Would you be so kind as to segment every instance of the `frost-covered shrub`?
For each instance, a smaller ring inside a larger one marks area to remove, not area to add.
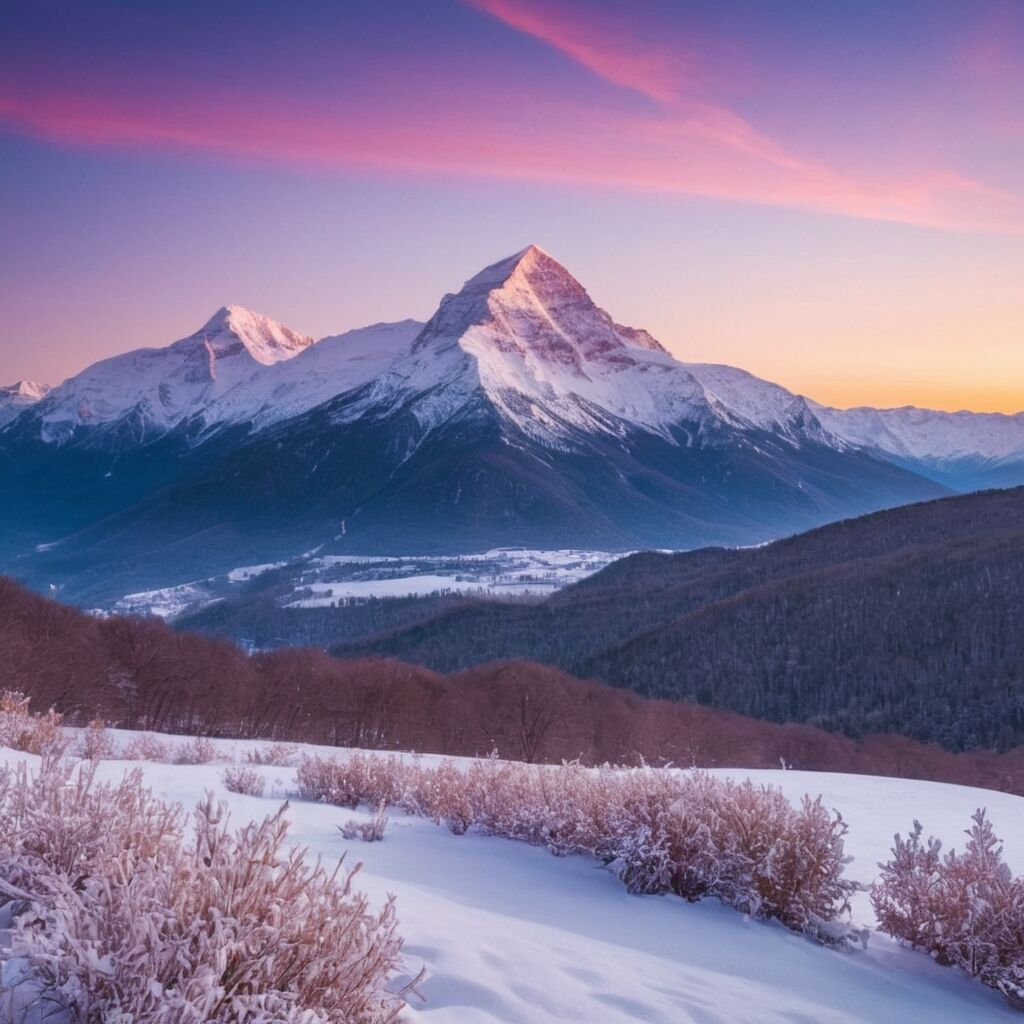
[[[204,737],[197,736],[192,738],[187,742],[178,746],[174,751],[173,762],[180,765],[195,765],[208,764],[218,759],[217,750],[213,742]]]
[[[345,760],[309,758],[298,767],[299,795],[345,806],[394,804],[428,817],[457,834],[476,831],[543,846],[556,855],[587,852],[609,866],[633,893],[674,893],[693,901],[710,895],[752,916],[770,918],[825,943],[843,945],[865,938],[848,923],[849,895],[857,886],[843,877],[845,823],[816,800],[806,799],[795,809],[778,790],[718,779],[703,773],[653,769],[585,768],[577,764],[534,766],[491,759],[476,761],[463,768],[448,760],[433,768],[367,755],[354,755]]]
[[[1,691],[0,696],[0,746],[38,755],[61,753],[66,748],[67,740],[61,726],[61,716],[52,709],[42,715],[29,711],[30,698],[17,691]]]
[[[101,719],[94,719],[82,730],[72,752],[77,756],[92,761],[99,761],[111,758],[114,754],[114,745],[104,723]]]
[[[49,758],[35,775],[25,767],[0,769],[0,904],[10,903],[15,915],[10,948],[0,950],[0,960],[20,961],[42,1014],[92,1024],[118,1019],[140,1024],[258,1021],[264,1024],[375,1024],[396,1021],[403,1001],[385,986],[399,962],[401,944],[391,899],[375,912],[352,887],[354,872],[327,871],[297,849],[281,852],[287,830],[286,805],[262,822],[231,831],[212,793],[200,802],[193,817],[193,836],[185,838],[183,812],[156,799],[134,771],[117,786],[94,783],[94,765],[67,766]]]
[[[296,771],[300,797],[354,808],[363,801],[373,805],[386,804],[402,804],[410,779],[410,774],[399,758],[393,755],[385,758],[354,752],[343,760],[314,757],[304,759]]]
[[[130,760],[149,761],[161,763],[168,763],[172,760],[171,748],[167,742],[149,733],[142,733],[133,737],[119,753],[119,757],[124,760]]]
[[[251,768],[241,766],[226,768],[221,777],[225,788],[234,793],[258,797],[262,797],[265,789],[265,780],[260,774]]]
[[[246,752],[244,756],[245,761],[252,764],[281,767],[290,767],[296,764],[299,754],[299,749],[295,744],[279,743],[271,743],[259,748],[254,748]]]
[[[119,785],[95,784],[96,763],[64,761],[51,755],[44,758],[38,772],[30,772],[27,765],[0,767],[0,888],[11,884],[23,892],[44,894],[60,882],[74,882],[102,872],[122,855],[148,859],[181,832],[181,810],[155,799],[143,786],[140,770],[128,773]]]
[[[963,854],[951,850],[943,855],[939,839],[922,840],[923,828],[917,820],[907,838],[895,836],[891,859],[884,864],[870,895],[881,930],[929,953],[938,963],[957,967],[1003,994],[1016,1007],[1024,1010],[1024,877],[1014,877],[1002,859],[1002,848],[983,809],[974,813]]]
[[[382,841],[389,819],[386,814],[387,804],[382,802],[372,818],[368,821],[360,821],[356,819],[351,819],[339,828],[343,837],[347,840],[359,839],[366,842]]]

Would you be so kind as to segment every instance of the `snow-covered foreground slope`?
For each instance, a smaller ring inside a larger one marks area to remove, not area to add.
[[[293,800],[290,808],[292,838],[331,861],[345,849],[366,864],[359,883],[378,903],[389,892],[396,893],[410,976],[425,965],[430,977],[421,987],[426,1003],[411,1002],[407,1018],[431,1024],[568,1021],[667,1024],[840,1024],[893,1022],[931,1024],[1020,1020],[994,993],[875,933],[865,952],[839,953],[817,946],[779,927],[753,922],[716,903],[688,904],[675,897],[631,897],[614,877],[585,857],[556,858],[542,850],[498,838],[454,835],[426,821],[394,812],[383,843],[344,843],[336,826],[365,812]],[[809,791],[842,811],[850,825],[848,874],[863,882],[872,880],[896,830],[905,832],[915,816],[949,844],[961,845],[961,832],[976,806],[986,806],[1006,844],[1006,859],[1017,873],[1024,869],[1024,799],[992,792],[909,780],[794,772],[736,770],[717,773],[777,785],[792,801]],[[209,787],[228,803],[236,826],[269,813],[294,787],[293,769],[258,767],[268,781],[268,796],[260,799],[227,793],[219,780],[223,765],[177,766],[143,763],[146,781],[163,797],[192,806]],[[220,742],[221,752],[240,761],[252,743]],[[129,762],[102,763],[100,777],[118,780]],[[860,923],[871,924],[869,904],[860,896],[855,911]],[[3,751],[0,757],[14,759],[26,756]]]

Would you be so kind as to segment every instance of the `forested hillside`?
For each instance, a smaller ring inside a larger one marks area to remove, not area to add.
[[[463,755],[500,753],[503,757],[534,762],[579,759],[587,763],[671,763],[690,766],[790,767],[943,780],[1024,793],[1024,748],[1002,755],[985,752],[953,754],[897,736],[876,736],[857,741],[805,725],[779,725],[684,702],[653,700],[530,662],[499,662],[448,675],[389,659],[369,658],[342,661],[310,649],[290,649],[248,656],[228,642],[174,631],[159,621],[116,617],[96,618],[37,595],[0,576],[0,662],[4,688],[26,692],[37,711],[55,707],[73,725],[99,718],[118,726],[217,736],[233,736]]]
[[[447,671],[498,658],[530,658],[649,695],[690,700],[772,720],[814,723],[855,736],[881,731],[899,732],[956,749],[1007,748],[1024,742],[1024,509],[1024,488],[932,501],[842,522],[753,550],[706,549],[677,555],[649,553],[629,557],[538,605],[505,606],[482,602],[445,611],[426,620],[337,650],[349,654],[384,653]]]

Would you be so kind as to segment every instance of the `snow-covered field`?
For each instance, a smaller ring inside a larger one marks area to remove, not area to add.
[[[278,602],[289,607],[328,607],[340,601],[387,597],[423,596],[438,593],[456,593],[495,596],[545,596],[595,573],[625,554],[583,550],[541,550],[502,548],[474,554],[419,556],[336,555],[312,553],[290,562],[238,567],[223,575],[174,586],[125,595],[109,608],[115,613],[159,616],[167,619],[201,608],[236,592],[239,586],[253,581],[266,571],[276,571],[276,580],[286,574],[290,591]]]
[[[424,558],[408,557],[373,558],[365,556],[326,556],[313,559],[311,563],[322,570],[346,567],[345,575],[336,582],[315,582],[307,586],[311,593],[289,603],[294,607],[311,607],[329,605],[340,599],[374,597],[419,596],[442,592],[498,596],[529,595],[546,596],[597,571],[623,555],[592,551],[562,550],[495,549],[483,553],[457,556]]]
[[[1021,1020],[995,993],[875,933],[865,952],[841,953],[822,948],[778,926],[752,921],[712,901],[692,905],[672,896],[631,896],[610,873],[585,857],[555,858],[545,851],[499,838],[454,835],[432,823],[394,811],[383,843],[343,842],[336,826],[369,813],[291,799],[292,839],[332,861],[346,848],[365,865],[358,882],[377,902],[396,892],[409,975],[425,966],[430,977],[420,986],[426,1002],[411,1001],[407,1018],[427,1024],[480,1024],[564,1021],[664,1024],[889,1024],[956,1024]],[[850,877],[869,883],[896,830],[906,832],[915,817],[948,844],[961,845],[962,831],[976,807],[985,806],[1005,842],[1006,858],[1015,872],[1024,871],[1024,799],[989,791],[911,780],[785,771],[721,770],[717,774],[778,785],[791,800],[818,792],[849,821]],[[146,780],[160,796],[191,806],[210,788],[228,803],[235,825],[266,815],[295,788],[293,769],[258,766],[268,783],[268,796],[256,799],[227,792],[220,781],[223,765],[180,766],[142,763]],[[111,761],[101,764],[100,777],[115,780],[136,762]],[[253,743],[218,741],[222,754],[240,760]],[[855,903],[855,920],[872,925],[870,904],[860,895]],[[13,760],[27,756],[0,750],[0,759]]]

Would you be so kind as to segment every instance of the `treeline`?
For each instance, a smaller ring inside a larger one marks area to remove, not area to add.
[[[1024,748],[1003,756],[985,752],[956,755],[897,736],[873,736],[857,741],[805,725],[778,725],[688,703],[653,700],[530,662],[499,662],[448,675],[389,659],[336,659],[318,651],[296,648],[247,656],[230,642],[177,632],[155,619],[96,618],[36,595],[0,576],[0,688],[28,693],[36,710],[56,707],[72,725],[97,718],[127,728],[463,755],[490,754],[531,762],[638,763],[816,769],[937,779],[1024,793]]]
[[[1024,743],[1024,511],[1024,488],[934,501],[838,523],[754,550],[710,549],[675,555],[649,553],[629,557],[537,606],[505,607],[480,603],[444,610],[429,619],[333,649],[338,655],[386,654],[447,672],[494,659],[529,658],[651,696],[688,700],[780,722],[799,721],[861,737],[876,732],[898,732],[954,750],[1008,749]]]

